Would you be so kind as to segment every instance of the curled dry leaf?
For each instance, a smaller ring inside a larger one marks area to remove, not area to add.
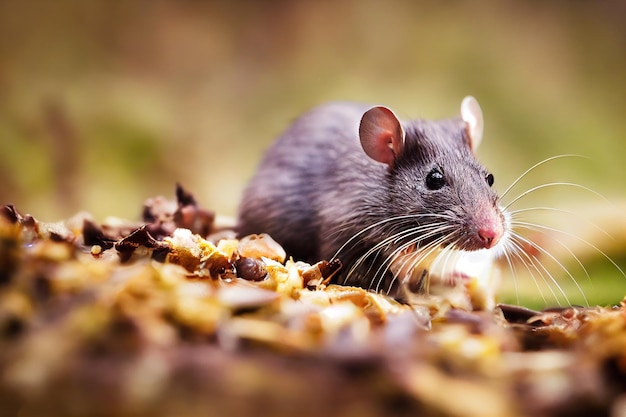
[[[239,252],[242,257],[257,258],[267,258],[282,264],[285,262],[286,256],[285,250],[274,240],[268,234],[261,234],[257,235],[250,235],[242,238],[239,244]]]

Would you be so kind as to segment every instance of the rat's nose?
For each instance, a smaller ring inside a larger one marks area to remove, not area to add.
[[[501,228],[494,224],[495,225],[491,225],[483,227],[478,230],[478,236],[484,247],[486,249],[492,248],[499,240],[502,234]]]

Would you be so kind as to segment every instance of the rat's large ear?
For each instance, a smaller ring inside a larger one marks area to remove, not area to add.
[[[403,147],[404,141],[404,132],[399,120],[391,110],[385,107],[380,106],[369,109],[362,117],[359,128],[359,133],[361,144],[366,154],[371,158],[379,162],[385,163],[391,168],[394,164],[396,158],[400,153]]]
[[[467,131],[471,147],[474,152],[476,151],[482,139],[484,125],[482,111],[476,99],[472,96],[468,96],[463,99],[461,106],[461,118],[467,125]]]

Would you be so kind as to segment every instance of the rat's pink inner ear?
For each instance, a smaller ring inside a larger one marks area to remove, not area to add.
[[[385,107],[380,106],[369,109],[362,117],[359,129],[359,133],[361,144],[365,152],[368,156],[376,161],[387,164],[390,168],[394,165],[395,160],[402,150],[404,142],[404,132],[399,120],[391,110]]]

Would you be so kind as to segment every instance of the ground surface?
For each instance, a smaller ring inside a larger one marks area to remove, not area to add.
[[[448,300],[426,298],[421,305],[411,307],[361,289],[328,285],[340,264],[322,261],[312,266],[286,259],[283,249],[267,237],[236,240],[229,231],[220,228],[212,213],[197,206],[193,197],[179,187],[176,202],[158,198],[147,201],[141,223],[111,220],[99,225],[84,214],[56,224],[43,223],[8,206],[1,209],[0,220],[0,414],[25,416],[134,415],[218,416],[229,415],[369,416],[412,415],[455,416],[501,416],[624,415],[626,411],[626,304],[612,308],[563,308],[538,312],[518,307],[500,306],[493,311],[466,311]]]

